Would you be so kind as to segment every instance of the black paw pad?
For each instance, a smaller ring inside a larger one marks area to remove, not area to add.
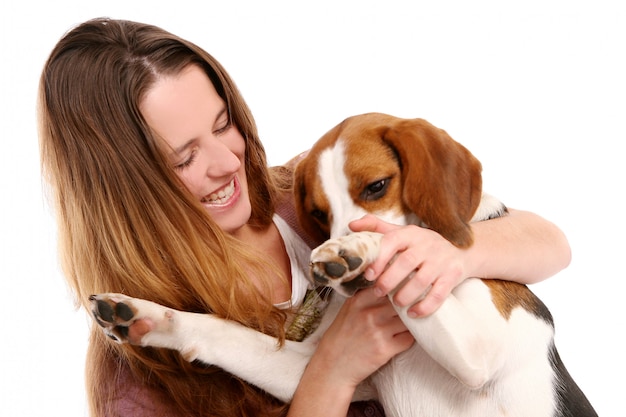
[[[344,259],[348,265],[349,271],[353,271],[359,267],[360,267],[363,262],[363,260],[359,257],[345,257]]]
[[[352,280],[345,282],[341,284],[346,294],[352,295],[358,291],[358,290],[370,287],[375,283],[366,279],[362,273]]]
[[[115,329],[119,336],[123,339],[128,339],[129,328],[125,326],[116,326]]]
[[[328,262],[324,264],[324,270],[328,276],[329,276],[333,278],[338,278],[342,277],[345,273],[347,268],[343,265],[339,263],[335,262]]]
[[[316,282],[322,285],[327,285],[329,281],[327,277],[323,275],[314,271],[313,272],[313,277]]]
[[[363,262],[363,261],[360,257],[347,255],[345,249],[344,251],[343,249],[339,251],[338,255],[344,259],[347,264],[350,271],[353,271],[359,267],[360,267]]]
[[[97,314],[101,320],[111,323],[114,319],[114,311],[112,307],[106,302],[102,300],[97,300],[96,303]]]
[[[120,318],[125,321],[128,321],[133,318],[134,314],[132,310],[128,305],[121,302],[116,305],[115,310],[115,314]]]

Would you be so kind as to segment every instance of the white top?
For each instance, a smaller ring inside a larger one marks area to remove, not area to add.
[[[291,265],[291,300],[276,304],[276,307],[283,309],[300,306],[305,296],[307,290],[312,289],[313,287],[308,277],[309,271],[309,265],[311,250],[301,237],[279,216],[275,213],[273,220],[283,240]]]

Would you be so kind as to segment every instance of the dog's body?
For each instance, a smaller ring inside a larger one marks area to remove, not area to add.
[[[482,194],[480,163],[463,147],[442,131],[422,120],[405,120],[379,114],[368,114],[348,119],[327,133],[297,166],[295,180],[296,206],[302,227],[318,239],[333,237],[311,253],[312,271],[316,281],[335,289],[341,296],[334,296],[317,331],[302,343],[289,341],[278,350],[275,339],[239,325],[211,316],[176,311],[145,301],[118,295],[94,296],[94,313],[99,323],[120,338],[115,326],[126,325],[136,318],[150,317],[158,326],[141,340],[140,344],[176,349],[188,357],[218,366],[262,388],[284,401],[289,401],[319,338],[330,324],[347,295],[371,284],[362,278],[362,272],[377,256],[381,235],[367,232],[346,235],[348,222],[369,212],[395,224],[415,224],[433,229],[459,247],[470,247],[473,238],[468,223],[502,215],[507,210],[498,201]],[[425,318],[414,319],[407,317],[406,308],[397,308],[400,316],[417,341],[412,348],[394,358],[361,386],[354,399],[379,398],[388,416],[534,416],[596,416],[594,410],[562,364],[554,344],[554,329],[551,315],[542,302],[523,285],[499,280],[467,279],[455,289],[435,313]]]

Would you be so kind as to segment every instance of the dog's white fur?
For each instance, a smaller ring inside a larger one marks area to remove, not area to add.
[[[407,316],[407,309],[396,307],[400,316],[417,341],[411,349],[397,356],[372,376],[357,392],[355,400],[378,398],[389,416],[459,416],[478,417],[501,416],[556,416],[567,415],[560,408],[557,386],[560,382],[552,359],[554,330],[551,322],[522,307],[513,308],[507,318],[494,303],[494,294],[486,283],[478,279],[467,279],[455,289],[435,313],[425,318],[414,319]],[[332,321],[344,300],[342,296],[333,297],[318,329],[303,342],[287,341],[280,350],[275,339],[240,325],[208,315],[176,311],[148,301],[131,298],[120,294],[107,294],[94,297],[94,312],[98,310],[98,303],[124,303],[134,311],[132,319],[149,318],[158,326],[142,338],[141,345],[177,349],[189,360],[197,360],[218,366],[265,390],[285,402],[289,402],[320,337]],[[365,214],[365,210],[351,198],[347,191],[349,180],[342,169],[350,155],[346,154],[343,141],[339,139],[319,155],[317,172],[309,175],[320,175],[323,195],[327,198],[332,216],[331,234],[333,238],[312,252],[312,266],[322,275],[324,264],[337,258],[340,250],[359,255],[365,266],[376,258],[381,235],[367,232],[346,235],[348,222]],[[501,215],[504,207],[494,198],[484,195],[472,221],[477,221]],[[398,224],[420,224],[421,220],[412,213],[385,210],[374,213],[387,221]],[[328,284],[341,294],[348,295],[342,279],[328,279]],[[112,325],[96,317],[102,326],[112,332]],[[585,415],[595,415],[590,408]]]

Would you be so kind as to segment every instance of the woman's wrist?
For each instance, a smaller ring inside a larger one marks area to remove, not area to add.
[[[340,416],[342,417],[346,416],[356,388],[353,384],[347,382],[333,374],[332,369],[328,369],[330,364],[321,357],[314,355],[306,369],[299,384],[289,409],[288,416],[307,417],[321,416],[328,417]]]
[[[529,284],[541,281],[553,275],[568,266],[571,256],[569,244],[564,234],[557,226],[535,214],[530,212],[511,209],[506,216],[482,222],[472,223],[472,227],[475,237],[473,246],[468,249],[466,261],[467,275],[482,278],[499,278]]]

